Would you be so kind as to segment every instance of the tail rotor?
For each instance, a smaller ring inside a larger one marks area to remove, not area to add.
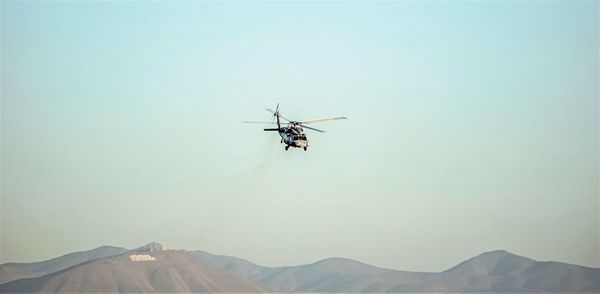
[[[275,110],[273,114],[273,118],[272,121],[275,122],[275,120],[279,115],[279,103],[278,103]]]

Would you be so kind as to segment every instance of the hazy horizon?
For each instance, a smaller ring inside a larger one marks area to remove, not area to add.
[[[2,1],[1,6],[1,139],[0,263],[37,261],[104,245],[133,248],[154,240],[164,240],[169,246],[240,257],[265,266],[304,264],[334,256],[345,257],[381,267],[415,271],[439,271],[480,253],[500,249],[536,259],[600,267],[599,132],[599,2],[557,2],[22,2]],[[285,116],[299,121],[341,115],[350,119],[314,125],[327,133],[307,132],[310,149],[284,151],[277,134],[262,132],[262,125],[243,125],[241,120],[270,121],[269,109],[279,103]]]
[[[223,252],[212,252],[201,249],[193,248],[173,248],[166,246],[164,250],[173,251],[179,251],[181,250],[190,252],[197,251],[201,251],[209,254],[213,256],[228,256],[249,261],[259,266],[270,267],[284,267],[309,265],[315,263],[326,260],[339,258],[352,260],[356,261],[380,268],[404,271],[404,268],[398,268],[386,267],[375,264],[372,264],[364,261],[343,256],[330,256],[295,264],[264,264],[256,262],[248,258],[241,256],[237,256]],[[102,245],[92,248],[80,249],[59,254],[58,255],[38,260],[26,261],[14,261],[4,262],[1,264],[14,263],[24,263],[45,261],[51,259],[78,252],[88,251],[101,248],[102,247],[109,247],[122,248],[130,250],[134,250],[151,242],[144,244],[140,244],[130,248],[128,247],[108,244]],[[454,263],[436,270],[422,271],[423,272],[442,272],[450,269],[468,260],[479,256],[496,252],[504,252],[525,258],[531,258],[518,253],[503,249],[495,249],[474,254],[458,260]],[[580,266],[585,266],[557,260],[534,260],[538,262],[558,262]],[[593,266],[587,266],[585,267],[598,268]],[[158,241],[164,244],[169,245],[164,242]]]

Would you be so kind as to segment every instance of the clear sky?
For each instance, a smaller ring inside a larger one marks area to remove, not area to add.
[[[321,2],[1,2],[1,222],[0,261],[33,261],[108,244],[132,248],[154,240],[164,240],[173,248],[197,249],[241,257],[268,266],[302,264],[333,256],[352,258],[378,266],[407,270],[440,271],[484,251],[503,249],[539,260],[553,260],[599,267],[599,2]],[[308,132],[309,150],[284,151],[277,134],[262,132],[262,126],[241,124],[243,120],[271,120],[270,114],[263,109],[278,104],[287,117],[300,120],[342,115],[350,120],[319,124],[327,133]]]

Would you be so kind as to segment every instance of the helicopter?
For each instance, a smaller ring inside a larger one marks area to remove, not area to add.
[[[281,138],[280,143],[286,143],[285,150],[287,151],[290,147],[301,148],[306,152],[309,145],[307,138],[304,132],[304,128],[323,133],[325,131],[311,127],[306,125],[326,121],[348,119],[345,117],[338,117],[305,121],[298,121],[290,120],[280,114],[279,109],[279,104],[277,104],[276,110],[268,109],[264,109],[273,114],[274,120],[273,122],[266,122],[244,121],[242,122],[245,123],[276,124],[278,128],[264,128],[264,131],[273,131],[278,132]],[[287,121],[281,123],[280,119]]]

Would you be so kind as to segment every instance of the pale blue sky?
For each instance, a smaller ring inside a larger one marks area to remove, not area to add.
[[[198,249],[245,258],[266,266],[309,263],[325,257],[344,256],[379,266],[409,270],[440,271],[482,251],[504,249],[540,260],[554,260],[600,267],[598,120],[599,40],[598,2],[265,2],[251,3],[225,2],[5,2],[1,3],[2,48],[1,262],[38,260],[104,245],[134,247],[159,238],[175,248]],[[261,132],[261,126],[241,124],[241,120],[270,120],[265,109],[279,102],[286,117],[300,120],[342,115],[350,120],[320,124],[327,133],[308,133],[309,151],[284,151],[276,134]]]

